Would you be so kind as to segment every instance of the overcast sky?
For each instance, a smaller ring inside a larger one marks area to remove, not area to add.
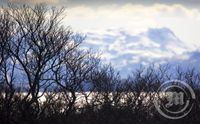
[[[74,30],[87,35],[87,39],[83,45],[84,50],[85,49],[91,48],[102,52],[102,59],[107,63],[112,62],[115,67],[123,73],[127,72],[127,70],[131,70],[140,64],[147,65],[150,63],[163,64],[168,63],[177,64],[181,64],[184,66],[192,65],[196,67],[199,66],[200,56],[200,0],[10,0],[10,2],[19,3],[25,3],[34,4],[44,2],[51,5],[67,7],[67,16],[63,23],[67,26],[70,25]],[[5,0],[1,0],[1,4],[6,4]]]
[[[200,2],[199,0],[0,0],[3,2],[1,3],[6,3],[8,1],[18,3],[28,3],[32,4],[39,3],[45,3],[43,2],[50,4],[64,5],[65,4],[70,5],[70,7],[75,6],[85,5],[90,6],[96,6],[116,4],[122,5],[123,4],[141,4],[145,5],[160,4],[169,4],[167,5],[174,4],[180,4],[190,6],[198,6],[198,5]]]

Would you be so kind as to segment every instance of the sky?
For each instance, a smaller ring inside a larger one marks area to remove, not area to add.
[[[82,45],[82,49],[92,49],[101,53],[103,62],[112,64],[116,69],[120,71],[122,75],[125,75],[141,65],[147,66],[153,63],[156,65],[165,64],[170,64],[174,67],[178,65],[185,67],[199,67],[200,55],[200,0],[10,0],[10,2],[22,4],[26,3],[31,4],[41,3],[43,2],[50,5],[59,6],[66,6],[66,17],[63,21],[63,25],[70,26],[76,32],[86,35],[86,39]],[[2,0],[0,4],[5,4],[6,0]]]

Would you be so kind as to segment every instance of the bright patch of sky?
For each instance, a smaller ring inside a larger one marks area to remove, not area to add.
[[[128,4],[120,5],[114,4],[112,5],[105,5],[99,6],[95,8],[88,6],[76,6],[68,9],[68,15],[65,22],[69,25],[74,29],[78,31],[87,35],[87,38],[84,45],[84,48],[90,48],[97,49],[103,52],[102,58],[105,62],[109,63],[111,62],[117,69],[122,70],[131,70],[136,67],[140,64],[147,65],[151,63],[163,64],[166,63],[177,63],[181,64],[183,63],[187,64],[192,59],[197,59],[200,57],[191,57],[195,51],[195,56],[200,56],[198,51],[200,51],[200,12],[198,8],[193,8],[178,4],[169,5],[165,4],[141,5],[143,4]],[[192,64],[195,66],[198,64],[195,60]]]

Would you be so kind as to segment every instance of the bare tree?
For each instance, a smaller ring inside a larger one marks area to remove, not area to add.
[[[22,99],[17,106],[20,112],[19,116],[21,116],[21,122],[31,121],[36,124],[41,116],[49,106],[43,107],[39,99],[47,93],[49,88],[56,87],[60,87],[64,97],[69,102],[66,102],[64,111],[66,116],[73,110],[76,99],[76,92],[80,92],[83,91],[83,87],[82,83],[89,81],[91,70],[93,70],[98,63],[97,56],[88,51],[80,50],[79,46],[84,39],[82,36],[74,34],[69,27],[65,28],[61,23],[62,22],[64,9],[50,8],[44,5],[37,5],[33,7],[26,5],[22,5],[22,6],[10,4],[7,9],[3,9],[0,22],[1,30],[0,34],[1,36],[1,56],[0,60],[1,68],[1,79],[7,84],[10,94],[8,103],[11,103],[14,92],[14,85],[20,84],[24,87],[22,92],[26,92],[21,97]],[[8,112],[10,111],[6,110],[4,111]],[[7,100],[7,93],[6,98]]]
[[[84,84],[89,83],[91,79],[90,78],[91,73],[97,66],[99,62],[99,60],[97,56],[93,54],[88,51],[77,49],[76,48],[74,49],[68,53],[68,55],[65,60],[65,63],[54,70],[53,70],[55,77],[55,81],[58,85],[60,87],[60,91],[59,94],[60,94],[64,93],[62,97],[65,98],[66,103],[64,111],[65,116],[68,117],[71,112],[74,111],[75,107],[75,102],[78,100],[77,97],[78,96],[82,95],[87,89],[84,88]],[[76,35],[74,38],[77,40],[75,41],[82,41],[83,39],[79,36]]]
[[[73,32],[69,28],[65,28],[61,25],[63,9],[48,8],[47,6],[41,5],[36,5],[35,7],[31,7],[26,5],[20,6],[10,5],[6,12],[5,12],[9,19],[12,23],[14,25],[12,30],[4,29],[6,31],[10,31],[12,35],[8,41],[8,46],[7,50],[10,56],[10,67],[14,66],[16,74],[10,77],[17,77],[15,83],[23,83],[28,85],[27,92],[22,101],[28,101],[24,105],[22,104],[21,108],[23,116],[24,117],[28,116],[33,118],[33,121],[37,119],[40,112],[40,108],[39,99],[54,82],[54,74],[53,70],[64,63],[66,59],[70,52],[77,47],[81,43],[74,41]],[[35,111],[32,112],[28,111],[33,106]],[[29,114],[32,113],[32,115]]]
[[[0,99],[1,104],[0,111],[2,119],[4,120],[3,123],[9,123],[13,121],[11,117],[12,117],[12,113],[13,99],[15,91],[13,84],[14,82],[14,77],[16,61],[15,59],[11,58],[9,53],[8,50],[9,41],[12,39],[13,32],[11,31],[14,29],[14,25],[6,10],[4,9],[3,8],[0,12],[0,85],[1,101]]]

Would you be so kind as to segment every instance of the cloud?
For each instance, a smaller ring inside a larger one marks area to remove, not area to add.
[[[188,61],[194,60],[200,56],[199,52],[195,53],[198,49],[197,47],[193,52],[189,52],[191,51],[187,45],[177,37],[175,33],[169,28],[164,27],[162,28],[150,28],[145,31],[138,33],[134,33],[119,29],[117,30],[108,29],[103,33],[97,34],[90,32],[88,34],[87,39],[83,45],[87,48],[99,49],[102,53],[102,58],[104,62],[109,63],[111,62],[115,68],[119,70],[126,75],[130,70],[131,71],[135,68],[139,67],[140,64],[144,65],[148,65],[152,63],[159,64],[173,63],[175,65],[183,63],[188,64]],[[95,39],[93,38],[98,37]]]
[[[153,62],[158,64],[169,63],[181,64],[182,63],[188,64],[190,59],[196,61],[198,54],[194,52],[200,50],[200,11],[198,8],[185,6],[185,4],[177,4],[180,2],[175,2],[176,4],[153,4],[149,5],[143,4],[133,4],[129,1],[125,2],[128,4],[119,4],[119,1],[115,4],[105,4],[93,7],[89,5],[83,4],[79,1],[75,1],[78,3],[74,6],[67,8],[67,15],[66,19],[63,24],[68,26],[69,25],[76,31],[87,34],[87,38],[85,42],[81,47],[85,49],[92,48],[99,51],[103,53],[102,58],[106,63],[112,62],[114,66],[123,72],[129,72],[126,70],[130,70],[136,67],[140,64],[147,65]],[[36,3],[41,1],[38,0],[28,1],[30,3]],[[63,1],[56,0],[55,3],[62,3]],[[45,2],[52,3],[48,0],[43,0],[41,2]],[[28,2],[24,0],[20,0],[22,2]],[[13,0],[13,2],[17,2],[17,0]]]
[[[198,6],[200,3],[200,1],[198,0],[61,0],[61,4],[67,4],[71,6],[75,6],[84,5],[96,7],[98,6],[109,5],[116,4],[120,5],[129,4],[140,4],[147,5],[160,4],[164,4],[168,5],[177,4],[177,3],[182,5],[193,6]]]
[[[170,41],[177,40],[178,40],[174,33],[169,29],[167,28],[158,28],[160,29],[154,28],[150,28],[146,33],[147,36],[152,40],[158,43],[164,44]]]
[[[102,59],[107,62],[112,62],[114,66],[123,72],[126,72],[136,67],[140,64],[147,65],[151,63],[155,63],[159,64],[170,63],[179,64],[184,63],[188,63],[191,57],[190,53],[200,50],[200,35],[197,33],[200,32],[200,11],[198,8],[185,6],[184,4],[155,4],[151,5],[137,4],[131,4],[129,1],[129,4],[111,4],[101,5],[96,7],[86,6],[88,5],[75,6],[68,9],[68,16],[65,22],[70,25],[74,30],[80,31],[88,35],[88,37],[85,44],[85,48],[89,47],[100,50],[104,53]]]
[[[93,8],[85,5],[68,8],[68,13],[65,22],[66,25],[70,25],[75,30],[80,32],[80,31],[84,33],[90,31],[102,33],[108,29],[117,29],[115,30],[121,29],[125,30],[134,34],[142,32],[150,28],[158,28],[167,27],[174,31],[179,38],[189,46],[191,50],[195,50],[196,46],[200,46],[199,44],[200,40],[200,35],[197,33],[200,32],[200,12],[198,8],[191,8],[178,4],[169,5],[165,4],[155,4],[150,6],[139,4],[130,4],[120,5],[115,4],[111,5],[104,5]],[[151,33],[156,33],[155,31]]]
[[[60,3],[60,0],[8,0],[8,2],[22,4],[37,4],[41,3],[52,4],[56,4]]]
[[[191,6],[189,7],[194,6],[198,6],[200,3],[200,1],[198,0],[58,0],[60,1],[56,2],[57,3],[60,5],[66,5],[70,7],[78,6],[82,5],[86,6],[95,7],[108,5],[112,5],[114,4],[118,5],[133,4],[151,5],[158,4],[163,4],[168,5],[177,4],[177,3],[182,5]],[[32,1],[36,1],[38,2],[43,1],[47,2],[48,5],[49,0],[33,0]],[[26,1],[31,1],[31,0],[12,0],[15,1],[22,1],[26,3]],[[6,0],[1,0],[6,2],[8,1]],[[55,0],[51,0],[53,1]]]

